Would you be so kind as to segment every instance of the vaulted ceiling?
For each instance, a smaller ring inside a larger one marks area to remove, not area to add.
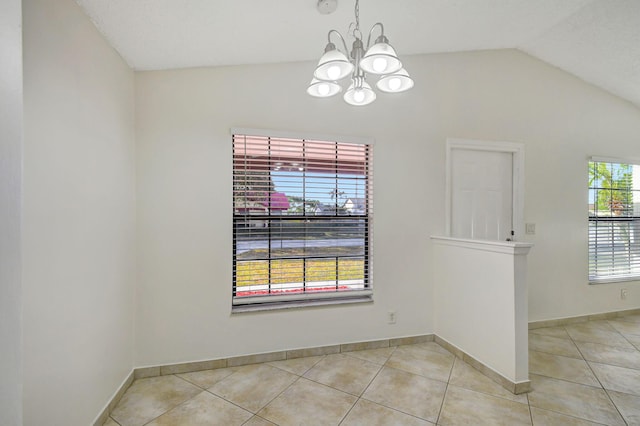
[[[384,24],[386,34],[400,56],[415,54],[509,48],[519,49],[640,106],[640,0],[362,0],[360,4],[360,24],[365,36],[372,24],[379,21]],[[328,15],[320,14],[316,7],[317,0],[76,0],[102,33],[134,70],[146,70],[316,60],[322,55],[329,29],[337,29],[345,36],[354,18],[354,0],[340,0],[336,11]]]

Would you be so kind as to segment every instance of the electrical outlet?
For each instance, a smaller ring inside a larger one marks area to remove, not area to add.
[[[396,322],[396,311],[389,311],[387,321],[388,319],[388,324],[395,324]]]
[[[627,298],[627,289],[623,288],[620,292],[620,296],[621,300],[626,300]]]

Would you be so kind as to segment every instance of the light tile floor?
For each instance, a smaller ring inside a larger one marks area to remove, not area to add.
[[[565,326],[531,330],[529,335],[531,394],[513,395],[434,342],[295,359],[136,380],[113,411],[106,426],[174,425],[239,425],[256,426],[279,425],[508,425],[640,425],[640,315],[631,315],[613,320],[593,321]]]

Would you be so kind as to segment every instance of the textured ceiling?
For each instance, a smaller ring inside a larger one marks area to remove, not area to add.
[[[360,7],[360,26],[365,33],[374,22],[383,21],[386,34],[400,55],[505,48],[518,48],[640,106],[640,0],[362,0]],[[140,70],[317,60],[323,52],[328,30],[334,28],[345,34],[354,18],[354,0],[339,0],[338,10],[329,15],[322,15],[316,9],[316,0],[76,0],[101,32],[133,69]]]

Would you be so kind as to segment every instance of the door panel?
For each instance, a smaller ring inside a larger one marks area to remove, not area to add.
[[[451,154],[451,236],[462,238],[497,240],[505,240],[511,237],[512,226],[513,194],[513,154],[508,152],[489,151],[466,149],[452,149]]]

